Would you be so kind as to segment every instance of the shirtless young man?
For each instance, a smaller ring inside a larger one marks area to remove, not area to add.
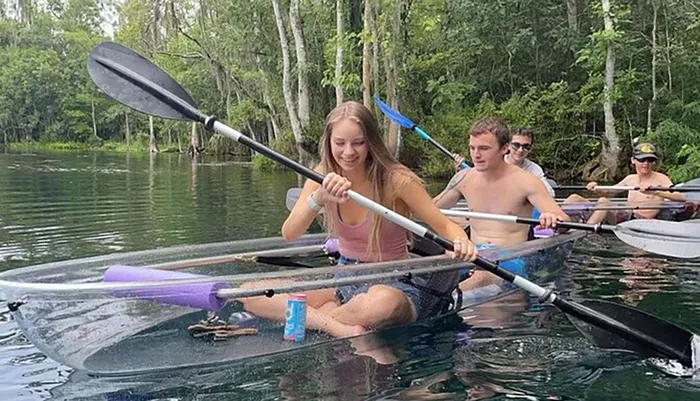
[[[669,186],[674,183],[664,174],[653,171],[653,165],[658,158],[655,147],[648,143],[642,143],[635,146],[631,162],[635,168],[637,174],[630,174],[614,186],[637,186],[641,188],[647,188],[651,186]],[[591,214],[587,221],[591,224],[596,224],[604,221],[613,224],[633,219],[655,219],[659,214],[661,209],[637,209],[639,210],[614,211],[598,210]],[[666,199],[676,201],[686,201],[682,193],[665,191],[641,191],[628,191],[627,203],[648,205],[664,201]],[[596,190],[597,182],[588,182],[587,189],[592,192],[601,193],[602,197],[598,201],[596,206],[610,205],[610,201],[606,198],[609,194],[621,191],[609,190]],[[587,200],[579,195],[573,194],[566,199],[565,203],[576,202],[586,202]]]
[[[569,217],[561,210],[538,177],[514,165],[508,164],[504,159],[510,139],[510,132],[504,121],[497,117],[489,117],[478,121],[471,127],[469,148],[474,167],[466,171],[460,172],[463,176],[454,178],[435,202],[441,208],[453,207],[462,196],[466,199],[471,211],[531,217],[534,207],[540,210],[540,225],[545,228],[556,227],[557,221],[569,221]],[[487,248],[497,245],[508,245],[520,243],[528,240],[530,227],[525,225],[474,219],[470,221],[471,233],[471,241],[479,246]],[[460,283],[460,288],[466,290],[494,283],[500,283],[500,279],[485,271],[475,271],[470,278]],[[500,266],[509,269],[503,262]]]

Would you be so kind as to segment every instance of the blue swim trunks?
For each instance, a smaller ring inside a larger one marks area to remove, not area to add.
[[[390,286],[399,290],[408,298],[413,305],[417,316],[421,316],[421,295],[420,290],[411,284],[396,280],[384,282],[383,284]],[[336,299],[341,305],[350,301],[355,295],[367,292],[371,286],[376,285],[372,283],[363,283],[359,284],[354,284],[338,287],[336,290]],[[362,263],[358,261],[341,255],[336,264],[339,266]],[[334,278],[352,277],[361,273],[342,272],[334,274]]]
[[[525,260],[521,257],[517,258],[502,260],[498,261],[498,265],[508,271],[519,276],[527,278],[527,273]],[[478,250],[493,249],[497,247],[497,246],[491,243],[484,243],[482,244],[476,244]],[[460,282],[468,278],[469,276],[469,269],[460,269]]]

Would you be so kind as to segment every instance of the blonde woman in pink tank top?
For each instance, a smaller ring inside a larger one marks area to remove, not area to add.
[[[282,234],[285,239],[292,240],[305,233],[320,211],[325,208],[324,225],[330,233],[338,237],[341,256],[338,264],[350,264],[408,258],[406,229],[381,218],[350,199],[347,192],[349,188],[404,215],[414,214],[425,222],[437,233],[454,241],[454,257],[469,261],[476,257],[477,251],[462,228],[443,215],[433,203],[418,177],[394,158],[383,142],[375,119],[367,108],[356,102],[344,102],[328,114],[320,144],[321,163],[315,169],[326,176],[322,186],[307,179],[298,201],[282,227]],[[369,284],[311,291],[307,293],[307,328],[325,331],[334,336],[349,336],[390,325],[406,323],[437,312],[421,308],[431,303],[422,302],[425,295],[415,286],[397,281],[381,284]],[[257,297],[244,300],[246,310],[262,317],[284,320],[286,296],[276,296],[271,298]],[[455,275],[454,288],[458,283]]]

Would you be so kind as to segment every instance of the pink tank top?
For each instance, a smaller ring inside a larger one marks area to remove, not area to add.
[[[387,220],[381,221],[379,236],[379,249],[375,249],[371,255],[369,252],[369,244],[373,213],[368,211],[364,220],[356,225],[347,224],[341,220],[337,203],[334,207],[330,207],[332,217],[334,221],[335,233],[338,237],[339,241],[339,251],[341,255],[363,262],[371,262],[404,259],[407,255],[407,230],[400,226]]]

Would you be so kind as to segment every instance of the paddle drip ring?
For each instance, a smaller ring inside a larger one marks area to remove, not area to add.
[[[214,124],[217,120],[217,119],[214,115],[206,117],[206,118],[204,122],[204,125],[207,131],[213,131]]]
[[[544,294],[541,295],[538,299],[539,303],[543,303],[547,302],[550,297],[553,293],[553,290],[549,289],[547,290],[546,290]]]

